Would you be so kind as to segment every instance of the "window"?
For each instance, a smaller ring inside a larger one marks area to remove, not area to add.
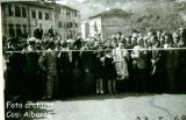
[[[17,36],[22,36],[21,24],[20,26],[20,24],[16,24],[16,32]]]
[[[13,16],[12,6],[9,4],[8,7],[8,14],[9,16]]]
[[[36,17],[36,11],[32,11],[32,18],[35,19]]]
[[[49,20],[50,16],[49,18],[49,13],[45,13],[45,20]]]
[[[26,8],[24,7],[22,7],[22,17],[26,18],[27,14],[26,16]]]
[[[43,15],[41,11],[39,11],[38,16],[39,19],[43,19]]]
[[[69,16],[71,15],[70,12],[71,11],[66,11],[66,16],[70,17]]]
[[[8,24],[8,29],[9,35],[10,35],[14,37],[15,36],[15,32],[14,25],[12,24]]]
[[[72,22],[69,22],[69,28],[72,28]]]
[[[78,23],[75,23],[75,27],[78,28]]]
[[[61,28],[62,28],[62,24],[61,20],[58,24],[58,27]]]
[[[66,28],[67,28],[67,27],[66,23],[63,23],[63,27]]]
[[[19,6],[15,6],[15,16],[17,17],[21,17],[21,11]]]
[[[75,11],[74,16],[77,17],[77,12],[76,13]]]
[[[66,24],[66,28],[70,28],[70,22],[67,22]]]

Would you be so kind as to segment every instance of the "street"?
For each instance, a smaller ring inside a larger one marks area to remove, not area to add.
[[[129,94],[125,93],[127,94],[111,95],[81,97],[71,100],[58,100],[50,102],[37,102],[37,104],[53,104],[53,107],[49,110],[48,111],[48,115],[45,116],[41,118],[37,118],[37,120],[49,120],[47,119],[56,120],[186,120],[186,95],[177,94],[173,95],[165,94],[152,95],[144,94]]]

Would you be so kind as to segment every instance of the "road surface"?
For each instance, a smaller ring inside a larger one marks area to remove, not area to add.
[[[28,119],[33,120],[186,120],[186,94],[158,94],[151,95],[147,94],[120,94],[116,95],[90,96],[85,97],[81,97],[70,100],[60,100],[44,102],[43,101],[35,102],[29,102],[25,104],[30,103],[40,105],[32,109],[28,109],[22,112],[22,117],[26,113],[30,112],[37,113],[46,113],[42,115],[34,117],[35,116],[27,116]],[[46,107],[42,108],[43,105],[51,107]]]

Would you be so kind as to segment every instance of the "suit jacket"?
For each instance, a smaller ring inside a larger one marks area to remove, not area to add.
[[[155,63],[156,64],[159,62],[162,56],[162,51],[158,50],[155,49],[161,48],[159,43],[157,43],[157,44],[152,46],[152,57],[151,62],[153,60]]]
[[[137,68],[143,70],[149,69],[148,68],[148,58],[149,60],[148,55],[148,51],[147,51],[140,50],[144,48],[142,47],[137,45],[137,46],[134,47],[134,49],[131,54],[132,59],[134,60],[133,63],[135,63]]]
[[[164,63],[165,66],[164,66],[166,70],[170,70],[174,69],[174,52],[176,51],[171,50],[167,50],[165,51],[164,52],[164,58],[165,62],[164,60],[165,65]],[[173,46],[173,44],[165,44],[164,46],[165,50],[167,48],[172,48]]]
[[[42,39],[43,35],[43,29],[36,28],[38,29],[35,29],[34,33],[34,37],[38,39]]]
[[[50,49],[46,51],[45,51],[41,57],[39,59],[39,65],[41,68],[42,69],[48,73],[46,74],[55,75],[57,74],[57,65],[58,53],[50,50]]]
[[[30,51],[26,53],[27,63],[26,67],[27,65],[26,69],[28,73],[37,73],[38,69],[39,69],[38,62],[39,57],[38,53],[34,52],[31,52],[35,50],[27,50]]]

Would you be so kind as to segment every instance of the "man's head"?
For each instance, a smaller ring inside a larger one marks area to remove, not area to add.
[[[156,36],[152,36],[150,40],[151,44],[154,45],[158,43],[158,38]]]
[[[136,45],[137,43],[137,38],[136,37],[132,37],[131,39],[131,43],[132,45]]]
[[[120,39],[122,35],[122,33],[121,32],[117,32],[116,35],[116,39]]]
[[[157,31],[157,36],[160,36],[162,33],[162,31],[160,30]]]
[[[182,36],[186,36],[185,33],[186,35],[186,29],[182,28],[180,28],[179,31],[179,35]]]
[[[138,37],[137,40],[137,44],[141,46],[145,45],[144,44],[143,37]]]
[[[165,37],[163,36],[161,36],[159,40],[160,44],[165,44]]]
[[[167,33],[166,35],[165,33],[165,43],[168,44],[172,43],[172,36],[171,35]]]
[[[35,45],[36,41],[36,38],[34,37],[32,37],[28,39],[29,46],[30,45]]]
[[[174,32],[172,36],[173,36],[173,42],[177,44],[179,40],[179,36],[178,33]]]

